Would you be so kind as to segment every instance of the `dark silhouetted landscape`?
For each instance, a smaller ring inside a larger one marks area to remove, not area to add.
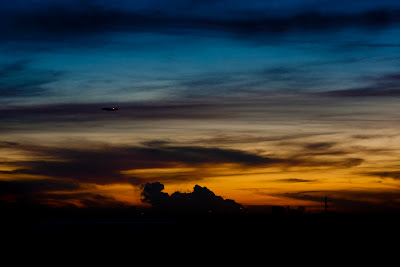
[[[163,192],[165,186],[158,182],[142,184],[141,188],[142,202],[151,205],[141,206],[126,206],[79,208],[74,206],[64,207],[51,207],[43,205],[34,205],[30,203],[0,203],[0,209],[2,217],[1,227],[6,235],[11,237],[30,236],[55,239],[72,238],[111,238],[119,239],[132,238],[149,242],[148,238],[180,238],[185,239],[195,235],[199,241],[208,238],[214,238],[236,242],[264,239],[268,238],[269,242],[283,243],[304,240],[305,244],[309,242],[337,242],[342,239],[359,241],[374,238],[380,240],[396,235],[400,217],[398,213],[338,213],[325,211],[322,206],[320,212],[307,212],[306,207],[274,206],[243,206],[233,200],[225,199],[216,195],[208,188],[197,185],[193,188],[193,192],[186,193],[176,192],[170,195]]]

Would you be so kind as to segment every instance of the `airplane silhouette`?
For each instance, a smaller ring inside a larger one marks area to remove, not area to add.
[[[119,106],[115,107],[109,108],[102,108],[102,110],[109,111],[117,111],[119,108]]]

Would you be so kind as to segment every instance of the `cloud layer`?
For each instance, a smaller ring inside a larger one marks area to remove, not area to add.
[[[171,4],[171,8],[158,4],[149,5],[141,8],[137,5],[124,4],[120,6],[103,5],[94,1],[80,1],[49,3],[43,1],[39,8],[27,9],[10,8],[2,16],[2,28],[3,38],[12,39],[38,39],[57,40],[64,36],[73,36],[80,37],[90,34],[109,32],[161,32],[187,31],[194,32],[199,31],[224,32],[236,35],[273,34],[280,34],[291,31],[330,31],[346,27],[377,28],[386,26],[398,21],[398,10],[372,7],[361,11],[353,9],[353,13],[343,10],[338,10],[333,13],[317,11],[313,8],[292,9],[290,13],[276,12],[271,12],[271,7],[256,5],[246,5],[251,8],[246,10],[246,6],[230,1],[223,5],[214,5],[210,3],[201,4],[196,1],[177,1]]]
[[[169,145],[163,142],[149,142],[142,146],[119,146],[97,145],[93,144],[90,149],[74,149],[46,147],[31,145],[12,144],[3,142],[2,147],[32,153],[37,156],[48,158],[48,160],[26,161],[9,163],[15,166],[20,166],[16,170],[3,172],[3,174],[14,175],[29,174],[61,179],[69,179],[84,183],[107,184],[126,182],[140,183],[142,181],[136,177],[128,177],[120,172],[139,169],[167,168],[185,166],[215,165],[229,163],[250,167],[255,166],[265,166],[283,163],[281,159],[265,157],[242,151],[230,149],[214,148],[195,146],[177,146]],[[194,177],[191,179],[201,179],[201,177]]]

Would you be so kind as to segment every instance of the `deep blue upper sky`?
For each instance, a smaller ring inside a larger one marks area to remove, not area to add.
[[[399,7],[398,1],[392,0],[383,0],[379,1],[369,0],[356,0],[352,1],[340,0],[335,1],[327,0],[282,0],[278,1],[274,0],[267,1],[261,0],[244,1],[236,0],[170,0],[167,2],[160,0],[134,1],[130,0],[117,0],[113,1],[103,0],[62,0],[58,1],[44,0],[26,0],[12,1],[2,0],[1,3],[3,8],[19,10],[30,10],[39,9],[44,6],[61,6],[76,9],[90,5],[134,11],[149,10],[161,10],[175,13],[184,11],[192,14],[200,11],[204,11],[203,16],[207,16],[215,10],[220,10],[241,12],[249,10],[266,11],[271,10],[285,12],[289,11],[293,13],[311,10],[330,12],[355,12],[381,8],[388,8]]]
[[[365,94],[388,94],[376,91],[375,79],[396,74],[398,49],[400,44],[399,24],[400,3],[396,1],[245,1],[231,0],[209,1],[186,0],[160,1],[77,1],[24,0],[20,1],[1,1],[2,8],[0,69],[1,100],[2,104],[85,103],[131,101],[147,101],[188,100],[227,95],[235,97],[249,96],[247,92],[271,91],[286,92],[315,92],[327,91],[352,90],[366,88]]]

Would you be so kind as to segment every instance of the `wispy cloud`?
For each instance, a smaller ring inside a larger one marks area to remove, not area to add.
[[[127,206],[128,204],[124,202],[118,200],[111,196],[107,195],[98,194],[94,193],[71,192],[62,194],[48,193],[44,193],[35,200],[42,204],[47,203],[56,206],[62,206],[71,205],[80,207],[93,208],[118,208]]]
[[[92,144],[91,148],[74,149],[28,145],[3,143],[2,147],[23,151],[47,158],[47,160],[13,162],[12,164],[20,167],[12,171],[7,171],[7,174],[16,175],[25,174],[46,176],[54,178],[71,179],[79,182],[101,184],[109,184],[125,182],[131,182],[130,178],[123,174],[123,171],[138,169],[168,168],[186,165],[187,166],[215,165],[230,163],[251,167],[252,166],[266,166],[280,163],[284,161],[277,158],[269,158],[243,151],[231,149],[216,148],[195,146],[180,146],[166,145],[166,143],[152,142],[151,145],[137,146],[120,146],[98,145]],[[175,179],[181,179],[178,172]]]
[[[289,178],[285,179],[278,179],[277,181],[281,182],[290,183],[314,183],[320,181],[317,179],[306,179],[292,178]]]
[[[19,104],[18,106],[4,105],[0,109],[4,116],[0,128],[4,131],[31,131],[33,123],[37,130],[44,131],[49,128],[60,127],[67,131],[74,131],[83,127],[91,127],[97,123],[112,125],[116,125],[126,124],[126,120],[132,122],[137,121],[174,120],[203,120],[219,118],[229,118],[233,116],[234,112],[227,111],[220,108],[220,104],[216,103],[203,101],[198,103],[170,101],[166,103],[159,102],[139,103],[123,103],[119,102],[109,103],[105,102],[99,103],[85,103],[29,105]],[[119,111],[110,113],[100,110],[105,107],[118,106],[120,106]],[[16,120],[21,123],[15,124]]]
[[[340,90],[335,90],[318,93],[317,94],[322,96],[335,97],[395,97],[400,96],[400,76],[397,72],[393,74],[388,74],[376,77],[370,78],[369,81],[370,85],[364,87],[356,88],[352,88]]]
[[[66,179],[82,183],[104,184],[123,183],[132,183],[137,184],[144,181],[141,177],[149,177],[179,181],[205,179],[203,178],[227,174],[212,173],[214,167],[222,167],[229,163],[235,165],[239,174],[243,170],[255,168],[281,167],[286,169],[294,166],[307,168],[312,167],[351,168],[362,164],[363,159],[347,157],[338,159],[334,158],[321,159],[312,157],[289,155],[285,157],[265,156],[252,152],[234,149],[198,146],[180,146],[164,141],[157,140],[137,145],[112,145],[97,143],[86,144],[82,147],[73,149],[60,146],[52,147],[4,142],[0,143],[0,148],[22,152],[35,156],[39,160],[27,160],[8,162],[15,170],[1,172],[10,176],[29,175],[43,176],[51,178]],[[236,173],[230,171],[230,176]],[[156,173],[152,174],[155,169]]]
[[[49,95],[50,91],[45,86],[60,79],[62,73],[57,71],[35,69],[31,69],[29,66],[30,60],[19,60],[11,63],[0,65],[0,97],[8,98],[11,97],[27,97]]]
[[[15,180],[0,180],[0,201],[8,201],[27,204],[36,204],[52,206],[63,206],[98,207],[119,207],[127,204],[116,200],[112,197],[95,193],[83,192],[81,191],[89,188],[86,186],[82,186],[76,181],[68,179],[19,179]]]

